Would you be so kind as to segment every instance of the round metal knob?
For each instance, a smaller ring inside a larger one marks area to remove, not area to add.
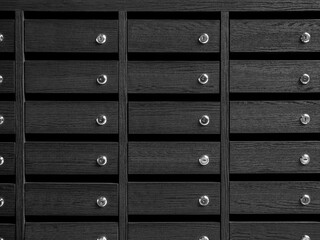
[[[0,42],[4,41],[4,35],[0,33]]]
[[[300,161],[302,165],[308,165],[310,162],[310,156],[308,154],[304,154],[300,157]]]
[[[306,194],[304,195],[303,196],[300,200],[300,203],[305,206],[310,204],[311,200],[310,196]]]
[[[311,240],[311,239],[308,235],[304,235],[301,239],[302,240]]]
[[[101,126],[105,125],[107,122],[107,117],[104,115],[99,115],[96,119],[96,123]]]
[[[4,159],[1,155],[0,158],[0,166],[4,164]]]
[[[107,164],[107,157],[102,155],[103,156],[99,156],[97,159],[97,162],[99,166],[103,166]]]
[[[0,125],[2,125],[3,124],[5,120],[3,116],[1,114],[0,117]]]
[[[96,239],[98,240],[107,240],[107,237],[105,236],[101,236]]]
[[[311,36],[308,32],[304,32],[300,37],[301,42],[304,43],[308,43],[310,41],[311,37]]]
[[[0,75],[0,84],[3,83],[4,78],[2,77],[4,76]]]
[[[0,197],[0,208],[4,205],[5,201],[4,202],[4,198]]]
[[[107,37],[105,34],[101,33],[96,37],[96,42],[101,45],[105,43],[106,43]]]
[[[209,197],[205,195],[203,197],[202,195],[199,199],[199,204],[202,206],[207,206],[209,203]]]
[[[311,120],[310,115],[306,114],[303,114],[302,116],[301,114],[300,121],[303,125],[307,125],[310,121]]]
[[[205,44],[209,42],[209,35],[205,33],[204,33],[199,37],[199,41],[201,44]]]
[[[103,74],[102,74],[98,76],[97,79],[97,83],[101,85],[103,85],[107,83],[107,75]]]
[[[0,237],[0,240],[4,240],[4,238]]]
[[[303,74],[300,78],[300,82],[304,85],[308,84],[310,81],[310,76],[307,74]]]
[[[201,240],[208,240],[210,239],[206,236],[202,236],[198,239]]]
[[[204,155],[199,158],[199,163],[203,166],[210,164],[209,163],[209,156],[208,155]]]
[[[204,115],[199,119],[199,123],[203,126],[205,126],[209,124],[210,120],[209,116],[208,115]]]
[[[103,196],[102,196],[98,198],[97,201],[97,205],[102,208],[106,206],[107,204],[107,198]]]
[[[198,82],[203,85],[204,85],[209,81],[209,77],[208,74],[204,74],[206,73],[202,74],[198,79]]]

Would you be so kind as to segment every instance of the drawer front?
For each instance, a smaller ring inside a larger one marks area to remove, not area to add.
[[[278,173],[295,174],[316,173],[320,173],[320,142],[284,142],[276,141],[272,142],[263,141],[259,142],[230,142],[230,172],[236,174],[256,174],[260,173],[265,174]]]
[[[25,64],[26,92],[29,93],[118,93],[118,63],[115,61],[27,61]]]
[[[206,142],[130,142],[128,150],[128,168],[129,174],[219,174],[220,170],[220,143]]]
[[[260,240],[264,240],[268,239],[272,236],[276,239],[286,240],[299,239],[303,239],[303,236],[307,235],[312,239],[320,239],[320,224],[316,222],[301,222],[297,223],[293,222],[232,222],[230,225],[230,240],[244,240],[251,239]]]
[[[14,175],[15,173],[15,144],[13,143],[0,142],[0,176],[3,175]]]
[[[220,32],[220,22],[217,20],[128,20],[128,51],[131,52],[219,52]],[[201,43],[199,39],[201,35],[204,42],[208,41],[205,43]],[[203,34],[207,34],[206,36],[202,36]]]
[[[0,224],[0,234],[1,238],[3,238],[5,240],[15,240],[15,225],[13,224]]]
[[[200,222],[186,222],[170,223],[158,222],[150,223],[144,222],[134,223],[130,222],[128,228],[128,240],[147,240],[151,239],[156,240],[170,239],[181,240],[189,240],[200,239],[201,236],[205,236],[211,239],[220,239],[220,228],[219,223]]]
[[[14,102],[10,102],[2,101],[0,103],[0,134],[14,134],[15,132],[15,119]]]
[[[320,61],[306,60],[233,60],[230,64],[230,91],[234,93],[297,93],[320,92],[320,80],[318,76],[320,75]]]
[[[7,61],[1,60],[0,63],[0,93],[14,93],[15,91],[15,62],[13,61]],[[0,50],[1,48],[1,42],[0,44]],[[0,24],[1,26],[1,22],[0,20]],[[1,31],[0,29],[0,33],[1,35]],[[1,53],[1,49],[0,51]]]
[[[2,36],[2,41],[0,41],[0,52],[14,52],[14,45],[15,47],[14,40],[14,31],[15,27],[14,24],[14,20],[5,20],[1,19],[0,22],[0,33]]]
[[[129,102],[129,133],[132,134],[220,134],[220,108],[219,103],[213,102],[187,102],[189,103],[181,102]],[[206,125],[200,125],[200,118],[205,122],[208,116],[210,122]]]
[[[232,52],[305,52],[320,51],[320,19],[315,19],[305,20],[299,19],[289,20],[285,19],[269,20],[240,20],[230,20],[230,48]],[[307,39],[306,34],[310,34],[310,40],[306,43]]]
[[[159,93],[179,93],[183,94],[192,93],[206,93],[215,94],[219,93],[219,85],[220,81],[219,76],[219,62],[153,62],[155,61],[143,62],[138,61],[136,62],[133,61],[128,63],[128,93],[146,93],[150,94]]]
[[[278,182],[261,182],[257,181],[255,182],[231,182],[230,187],[230,213],[233,214],[320,214],[320,182],[288,182],[284,181]],[[310,203],[306,205],[301,204],[307,202],[308,195],[310,199]]]
[[[15,216],[15,185],[13,184],[9,184],[1,183],[0,186],[0,217],[9,216]]]
[[[93,184],[75,183],[71,184],[45,183],[28,183],[26,187],[25,199],[26,203],[26,215],[37,216],[118,216],[118,184]],[[98,204],[104,204],[105,206],[98,206]]]
[[[27,20],[25,23],[25,51],[28,52],[118,52],[118,21],[114,20]],[[100,39],[98,36],[102,34]],[[100,40],[98,44],[98,39]]]
[[[205,215],[220,214],[220,183],[167,183],[143,183],[131,182],[128,186],[128,213],[134,215]],[[208,205],[204,206],[200,205],[200,199],[204,201]]]
[[[26,174],[55,175],[102,175],[111,174],[115,175],[118,174],[118,143],[103,143],[99,142],[93,143],[69,143],[65,142],[53,143],[30,142],[25,144],[26,152]]]
[[[118,103],[114,102],[68,102],[70,101],[62,102],[63,101],[55,102],[43,101],[39,102],[35,101],[26,102],[26,133],[67,133],[100,134],[116,134],[118,131]]]
[[[230,129],[231,133],[317,133],[320,129],[320,118],[319,101],[245,101],[230,102],[230,116],[231,120],[230,125]],[[310,121],[306,120],[309,116]]]
[[[104,236],[109,240],[118,240],[118,224],[111,222],[87,222],[83,223],[79,222],[65,222],[61,223],[57,222],[42,223],[38,222],[26,222],[25,239],[28,240],[35,240],[33,239],[42,240],[52,240],[57,239],[61,240],[78,239],[98,239]]]

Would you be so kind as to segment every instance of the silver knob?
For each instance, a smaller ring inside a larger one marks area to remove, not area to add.
[[[209,163],[209,156],[208,155],[204,155],[199,158],[199,163],[203,166],[210,164]]]
[[[96,37],[96,42],[101,45],[105,43],[106,43],[107,37],[105,34],[101,33]]]
[[[98,240],[107,240],[107,237],[105,236],[101,236],[96,239]]]
[[[205,33],[204,33],[199,37],[199,41],[201,44],[205,44],[209,42],[209,35]]]
[[[300,198],[300,203],[305,206],[310,204],[311,200],[310,196],[306,194],[301,197],[303,198]]]
[[[4,202],[4,198],[0,197],[0,208],[4,205],[5,201]]]
[[[201,240],[208,240],[210,239],[206,236],[202,236],[198,239]]]
[[[300,78],[300,82],[304,85],[308,84],[310,81],[310,76],[307,74],[303,74]]]
[[[302,165],[308,165],[310,162],[310,156],[308,154],[304,154],[300,157],[300,161]]]
[[[3,77],[4,76],[0,75],[0,84],[3,83]]]
[[[4,240],[5,239],[0,237],[0,240]]]
[[[2,125],[3,124],[5,120],[3,116],[1,114],[0,117],[0,125]]]
[[[301,239],[302,240],[311,240],[311,239],[308,235],[304,235]]]
[[[204,74],[206,73],[202,74],[198,79],[198,82],[203,85],[204,85],[209,81],[209,77],[208,74]]]
[[[97,159],[97,162],[99,166],[103,166],[107,164],[107,157],[102,155],[103,156],[99,156]]]
[[[96,119],[96,123],[101,126],[105,125],[107,122],[107,117],[104,115],[99,115]]]
[[[101,85],[103,85],[107,83],[107,75],[103,74],[102,74],[98,76],[97,79],[97,83]]]
[[[208,115],[204,115],[199,119],[199,123],[203,126],[205,126],[209,124],[210,120],[209,116]]]
[[[1,43],[4,39],[4,35],[0,33],[0,41]]]
[[[209,203],[209,197],[205,195],[203,197],[202,195],[199,199],[199,204],[202,206],[207,206]]]
[[[310,121],[311,120],[310,115],[306,114],[302,114],[300,118],[300,122],[304,125],[307,125]]]
[[[97,201],[97,205],[102,208],[106,206],[107,204],[107,198],[103,196],[102,196],[98,198]]]
[[[4,164],[4,159],[1,155],[0,158],[0,166]]]
[[[304,32],[300,37],[301,42],[304,43],[308,43],[310,41],[311,37],[311,36],[308,32]]]

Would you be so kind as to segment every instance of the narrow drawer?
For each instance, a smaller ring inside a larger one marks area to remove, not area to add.
[[[14,28],[15,30],[14,24],[14,20],[7,20],[1,19],[0,22],[0,39],[2,39],[2,41],[0,41],[0,52],[12,52],[16,51],[14,49],[15,44],[14,43],[15,39],[14,38]]]
[[[25,144],[26,152],[26,174],[36,175],[34,174],[47,175],[105,175],[110,174],[114,175],[118,174],[118,144],[109,142],[103,143],[99,142],[93,143],[86,143],[52,142],[48,143],[36,142],[29,142]]]
[[[15,132],[15,117],[14,102],[1,101],[0,104],[0,134],[14,134]]]
[[[43,101],[39,102],[35,101],[30,101],[26,103],[26,133],[66,133],[99,134],[114,134],[118,133],[118,102],[80,102],[58,101],[60,102],[52,101]]]
[[[25,25],[25,51],[28,52],[118,52],[118,21],[116,20],[59,20],[49,20],[26,20]]]
[[[264,19],[258,20],[230,20],[230,50],[233,52],[311,52],[320,50],[320,19],[295,19],[291,20],[285,19],[268,20]]]
[[[308,236],[312,239],[320,239],[320,223],[316,222],[254,222],[232,222],[230,225],[230,240],[246,240],[250,239],[261,240],[265,240],[270,238],[270,236],[275,236],[276,239],[286,240],[299,239],[304,240],[308,240],[308,238],[303,238],[304,236]]]
[[[0,183],[0,217],[9,216],[15,216],[15,185],[13,184]]]
[[[257,181],[253,182],[231,182],[230,187],[230,213],[233,214],[320,214],[320,183],[307,181],[301,182],[289,182],[285,181],[275,182],[274,181],[262,182]],[[309,204],[306,203],[310,200]],[[306,204],[308,205],[303,205],[302,203]]]
[[[313,142],[309,141],[301,142],[286,142],[274,141],[270,142],[266,141],[246,142],[239,142],[230,142],[230,172],[236,174],[263,174],[282,173],[291,174],[320,173],[320,142]]]
[[[189,103],[181,102],[129,102],[129,133],[132,134],[220,134],[220,104],[216,102],[187,102]]]
[[[146,222],[138,222],[136,223],[130,222],[128,228],[128,240],[147,240],[151,239],[156,240],[171,239],[182,240],[189,240],[200,239],[201,236],[205,236],[209,239],[213,239],[220,240],[220,228],[219,223],[204,222],[198,223],[200,222],[169,222],[171,223],[159,222],[148,223]]]
[[[0,226],[0,234],[1,238],[3,238],[5,240],[15,240],[15,225],[13,224],[7,224],[1,223]]]
[[[53,183],[28,183],[25,188],[26,188],[25,198],[26,204],[26,215],[37,216],[35,215],[44,216],[118,216],[118,184],[78,183],[67,184]]]
[[[220,46],[219,47],[220,37],[220,22],[217,20],[128,20],[128,51],[131,52],[219,52]]]
[[[134,215],[211,215],[220,213],[220,183],[208,183],[204,182],[200,183],[179,183],[175,182],[159,183],[154,182],[152,183],[145,183],[131,182],[128,186],[128,213]]]
[[[115,61],[26,61],[25,66],[25,76],[26,92],[29,93],[118,93],[118,63]]]
[[[220,174],[220,143],[216,142],[138,142],[130,142],[128,149],[128,168],[129,174]]]
[[[230,125],[230,129],[231,133],[316,133],[320,131],[320,108],[319,110],[320,102],[318,101],[236,101],[230,103],[230,116],[231,120]]]
[[[0,176],[3,175],[14,175],[15,173],[15,144],[13,143],[5,142],[1,142],[0,145]]]
[[[9,61],[1,60],[0,63],[0,93],[14,93],[15,91],[15,62],[13,61]],[[1,42],[0,44],[0,50],[1,48]],[[1,25],[1,20],[0,22],[0,27]],[[0,33],[1,35],[1,31],[0,29]]]
[[[128,63],[128,93],[139,93],[141,94],[146,93],[150,94],[159,93],[179,93],[183,94],[202,93],[215,94],[219,93],[219,85],[220,81],[219,76],[219,62],[162,62],[150,61],[148,62],[132,61]]]
[[[26,222],[25,239],[28,240],[32,240],[36,239],[39,240],[50,240],[57,239],[61,240],[78,239],[99,239],[104,236],[109,240],[118,240],[118,223],[108,222],[62,222],[64,223],[56,222]]]

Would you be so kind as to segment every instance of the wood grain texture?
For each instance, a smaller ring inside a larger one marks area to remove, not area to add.
[[[118,216],[118,184],[98,183],[27,183],[25,186],[26,191],[25,195],[26,211],[26,215],[39,216]],[[101,196],[106,197],[108,201],[107,206],[101,209],[97,204],[97,199]]]
[[[128,20],[128,51],[131,52],[219,52],[219,28],[220,22],[217,20]],[[202,33],[206,33],[209,35],[210,39],[207,44],[201,44],[198,39]]]
[[[260,20],[240,20],[230,20],[230,48],[231,52],[311,52],[320,50],[320,20],[316,19],[304,20],[305,19],[289,20],[285,19],[269,20],[262,19]],[[300,35],[307,31],[311,36],[311,39],[309,43],[305,44],[300,41]]]
[[[26,149],[26,174],[59,175],[107,175],[111,174],[116,175],[118,174],[118,143],[106,143],[100,142],[90,143],[50,142],[27,142],[25,147]],[[99,166],[96,159],[100,156],[107,156],[107,164],[104,166]]]
[[[215,142],[129,142],[129,155],[128,162],[129,174],[220,174],[220,143]],[[199,160],[203,155],[207,155],[209,158],[209,164],[205,166],[200,165]]]
[[[57,240],[55,239],[63,240],[76,239],[80,240],[91,239],[96,239],[102,236],[106,236],[110,240],[118,240],[118,224],[111,222],[42,222],[26,222],[26,229],[25,240],[32,240],[36,239],[41,240]]]
[[[4,162],[3,165],[0,166],[0,175],[14,175],[15,173],[15,144],[10,142],[1,142],[0,145],[0,156],[4,158]]]
[[[166,62],[150,61],[146,62],[142,61],[132,61],[128,63],[128,93],[146,93],[150,94],[159,93],[206,93],[208,94],[219,93],[220,82],[219,79],[219,62]],[[209,76],[209,80],[207,84],[203,85],[198,82],[198,78],[203,74],[207,74]]]
[[[61,101],[57,102],[41,101],[30,101],[26,103],[26,133],[51,133],[55,134],[64,133],[101,134],[114,134],[118,133],[118,102],[71,102],[67,101],[63,102]],[[96,118],[102,114],[107,115],[107,123],[103,126],[99,126],[96,122]]]
[[[15,185],[10,183],[0,183],[0,198],[1,196],[4,200],[4,204],[0,209],[0,217],[11,216],[15,216]]]
[[[213,102],[188,102],[187,104],[184,102],[129,102],[129,133],[132,134],[220,134],[220,108],[219,103]],[[202,126],[199,122],[199,119],[204,115],[208,115],[210,119],[210,123],[206,126]]]
[[[25,66],[26,93],[118,93],[118,65],[116,61],[26,61]],[[103,74],[107,76],[107,83],[103,85],[97,84],[97,77]]]
[[[0,84],[0,93],[14,93],[15,91],[15,70],[14,72],[15,63],[14,61],[2,60],[0,62],[0,74],[3,78],[3,82],[1,83]],[[1,49],[1,45],[0,43],[0,47]],[[1,20],[0,23],[1,25]]]
[[[319,214],[320,210],[320,183],[307,181],[300,182],[292,181],[291,182],[285,181],[276,182],[274,181],[265,182],[261,181],[250,182],[240,181],[239,182],[230,182],[230,213],[233,214]],[[311,203],[304,207],[300,202],[300,198],[305,194],[309,195],[311,199]]]
[[[151,183],[147,183],[130,182],[128,186],[128,213],[134,215],[216,215],[220,213],[220,183],[209,183],[205,182],[197,183],[182,183],[170,182],[162,183],[158,182]],[[199,204],[199,198],[204,195],[208,195],[210,201],[208,206],[204,207]]]
[[[27,20],[25,23],[25,51],[28,52],[100,52],[118,52],[118,26],[116,20],[48,20],[50,19],[43,20],[39,20]],[[107,43],[100,45],[96,42],[96,38],[100,33],[107,34]]]
[[[2,224],[4,223],[0,224],[0,227],[1,237],[6,240],[13,240],[17,239],[15,237],[15,225],[13,224]]]
[[[15,24],[14,20],[7,20],[1,19],[0,22],[0,32],[3,36],[4,38],[2,42],[0,44],[0,52],[14,52],[15,40]]]
[[[5,101],[1,101],[0,104],[0,116],[1,114],[4,118],[4,121],[2,125],[0,125],[0,134],[14,134],[15,132],[15,113],[14,102]]]
[[[219,223],[207,222],[176,222],[172,223],[156,222],[130,222],[129,225],[129,229],[128,240],[147,240],[151,239],[156,240],[170,239],[181,240],[191,240],[198,239],[202,236],[206,236],[210,239],[220,239],[220,228]]]
[[[320,120],[319,101],[238,101],[236,102],[231,102],[230,113],[230,128],[231,133],[315,133],[320,131]],[[300,121],[301,114],[309,114],[311,119],[310,123],[304,126]]]
[[[310,239],[318,239],[320,236],[320,224],[317,222],[233,222],[230,224],[231,228],[231,240],[245,240],[249,239],[262,240],[271,240],[276,238],[277,239],[285,240],[300,239],[306,234],[312,238]]]

